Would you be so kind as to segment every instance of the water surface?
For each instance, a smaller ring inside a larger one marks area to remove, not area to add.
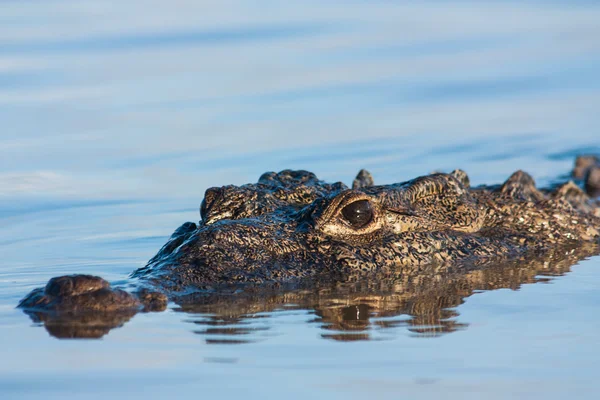
[[[467,292],[441,296],[447,301],[420,314],[403,295],[412,288],[356,289],[315,297],[308,293],[286,298],[188,308],[172,304],[167,312],[137,315],[96,340],[59,340],[13,306],[30,290],[59,274],[93,273],[118,282],[149,260],[181,222],[198,220],[198,207],[206,187],[255,181],[265,171],[292,168],[313,170],[321,179],[350,183],[359,168],[369,168],[378,183],[397,182],[436,170],[466,169],[473,183],[499,183],[517,168],[530,172],[541,186],[565,178],[577,153],[599,152],[600,56],[600,5],[593,1],[447,2],[357,1],[253,2],[149,1],[109,2],[53,0],[3,2],[0,8],[0,249],[3,259],[0,269],[0,398],[63,398],[67,396],[141,398],[196,396],[287,398],[362,398],[366,396],[404,398],[595,398],[598,391],[600,258],[592,256],[571,268],[569,263],[512,270],[510,279],[498,271],[495,287],[473,279]]]

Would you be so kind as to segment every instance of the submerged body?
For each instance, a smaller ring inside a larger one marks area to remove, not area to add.
[[[101,278],[87,275],[76,275],[53,278],[45,288],[36,289],[21,301],[20,306],[29,311],[58,314],[106,313],[164,309],[168,299],[183,299],[197,293],[214,293],[258,286],[272,288],[309,282],[313,283],[360,281],[372,274],[396,276],[406,271],[418,271],[426,266],[471,270],[480,266],[546,255],[560,248],[578,248],[584,243],[598,244],[600,237],[600,206],[574,183],[569,182],[550,190],[538,190],[530,176],[522,171],[515,172],[503,185],[471,188],[466,174],[459,170],[446,174],[433,174],[398,184],[375,186],[367,171],[360,172],[351,189],[340,183],[328,184],[319,180],[311,172],[286,170],[279,173],[266,173],[254,184],[207,189],[201,208],[201,222],[183,224],[149,263],[131,274],[138,291],[130,292],[113,288]]]

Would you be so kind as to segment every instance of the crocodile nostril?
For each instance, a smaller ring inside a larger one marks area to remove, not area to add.
[[[52,296],[74,296],[93,291],[95,291],[109,287],[109,283],[105,280],[95,276],[87,275],[83,275],[71,275],[58,277],[50,279],[45,288],[45,294]]]
[[[204,199],[202,201],[200,208],[200,213],[202,221],[206,221],[209,211],[222,196],[223,192],[222,188],[213,187],[207,189],[205,193]]]
[[[68,276],[61,276],[63,277],[58,277],[50,279],[45,288],[45,294],[53,296],[58,296],[66,294],[71,292],[73,287],[72,279]]]

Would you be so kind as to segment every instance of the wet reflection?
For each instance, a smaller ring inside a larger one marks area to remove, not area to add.
[[[203,337],[208,344],[241,344],[265,340],[276,333],[278,325],[289,311],[304,316],[308,324],[318,324],[323,339],[341,341],[380,340],[404,332],[420,337],[433,337],[469,328],[469,321],[461,320],[459,307],[470,295],[483,291],[505,288],[516,290],[524,284],[545,282],[569,272],[571,267],[580,260],[600,253],[599,245],[584,244],[577,247],[561,247],[541,255],[519,258],[509,262],[492,262],[476,265],[435,265],[407,268],[383,273],[344,277],[321,276],[317,281],[308,281],[291,288],[251,288],[227,292],[188,295],[175,299],[174,311],[186,314],[184,321],[193,325],[192,332]],[[34,322],[41,322],[52,336],[59,338],[100,338],[114,328],[121,326],[133,317],[133,313],[99,314],[83,316],[62,316],[58,318],[49,314],[29,313]]]
[[[351,277],[351,282],[305,283],[303,288],[271,290],[253,290],[242,293],[195,296],[179,299],[176,311],[186,313],[191,317],[186,320],[203,329],[194,329],[194,333],[205,336],[207,343],[241,343],[262,340],[269,329],[276,327],[277,321],[273,319],[282,313],[291,310],[304,310],[314,314],[314,318],[307,318],[308,323],[319,324],[321,338],[339,341],[350,341],[379,339],[390,336],[381,334],[404,328],[417,337],[434,337],[468,328],[468,321],[461,321],[459,307],[470,295],[483,291],[505,288],[516,290],[524,284],[545,282],[569,272],[571,267],[580,260],[599,253],[598,245],[586,244],[577,248],[565,248],[557,249],[542,256],[516,259],[510,262],[492,262],[482,265],[429,266],[403,270],[392,273]]]
[[[127,322],[137,313],[133,310],[114,313],[98,313],[79,315],[55,315],[38,312],[25,311],[30,317],[34,323],[42,323],[49,334],[54,337],[61,339],[98,339],[109,333],[110,330],[123,326]]]

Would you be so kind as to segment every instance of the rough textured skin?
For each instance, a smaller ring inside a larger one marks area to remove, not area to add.
[[[459,169],[449,174],[438,173],[391,185],[375,186],[369,173],[361,170],[350,190],[342,183],[326,184],[310,172],[285,170],[279,173],[264,173],[256,184],[208,189],[200,209],[202,219],[199,224],[188,222],[178,228],[156,256],[131,275],[142,289],[135,294],[112,288],[107,282],[97,277],[81,275],[53,278],[44,289],[36,289],[22,300],[19,306],[31,313],[61,315],[79,315],[89,313],[109,313],[164,309],[168,297],[177,302],[199,292],[204,296],[260,286],[265,290],[309,284],[314,285],[335,282],[361,282],[371,276],[396,276],[429,268],[452,268],[459,271],[469,271],[491,265],[526,259],[542,259],[558,249],[581,247],[585,242],[594,246],[600,241],[600,209],[597,203],[571,181],[551,190],[538,190],[531,176],[521,171],[516,172],[502,185],[471,188],[467,174]],[[594,249],[582,256],[594,254]]]

